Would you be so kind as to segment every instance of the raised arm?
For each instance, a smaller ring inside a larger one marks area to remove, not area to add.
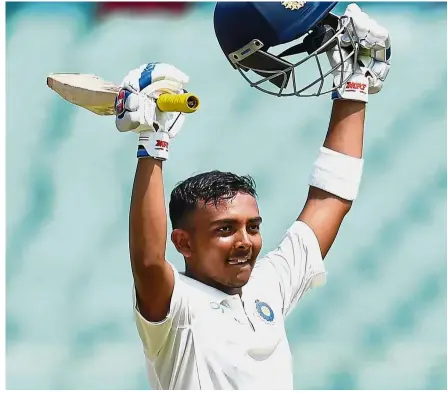
[[[362,162],[356,162],[362,158],[364,125],[365,111],[365,103],[346,100],[336,100],[333,104],[332,113],[328,132],[323,146],[328,149],[346,155],[348,164],[350,161],[349,157],[354,157],[353,164],[355,172]],[[314,186],[310,186],[307,200],[303,210],[297,219],[304,222],[314,231],[320,246],[322,257],[326,256],[337,234],[343,219],[350,209],[352,201],[337,196],[320,188]]]
[[[162,171],[162,161],[150,158],[139,159],[136,171],[133,188],[130,210],[129,235],[129,245],[132,270],[140,313],[149,321],[160,321],[167,315],[174,286],[174,278],[172,269],[165,260],[167,233],[167,222]]]
[[[147,321],[156,322],[163,320],[169,312],[175,281],[173,269],[165,259],[167,235],[167,222],[162,171],[163,161],[168,160],[168,150],[171,139],[178,133],[183,123],[184,115],[177,113],[162,113],[157,110],[155,100],[160,92],[154,87],[168,89],[175,93],[182,92],[183,85],[188,82],[188,77],[173,66],[161,63],[149,63],[129,72],[123,81],[116,102],[116,126],[121,132],[133,131],[139,133],[139,138],[137,155],[138,161],[133,187],[130,210],[129,237],[130,258],[134,280],[138,310]],[[173,81],[177,81],[177,89],[173,91]]]
[[[297,220],[305,222],[313,231],[318,240],[322,256],[325,257],[333,243],[343,220],[357,195],[362,173],[363,159],[362,161],[365,109],[369,94],[374,94],[380,91],[389,71],[390,44],[388,31],[360,10],[356,4],[350,4],[347,8],[345,15],[352,18],[356,34],[350,32],[364,49],[369,49],[368,55],[359,56],[357,61],[350,60],[346,62],[344,70],[337,68],[334,73],[334,84],[338,86],[349,77],[349,73],[353,73],[349,80],[333,93],[334,100],[329,128],[323,147],[314,165],[307,201]],[[335,47],[327,52],[332,67],[336,67],[341,59],[339,49]],[[352,47],[342,51],[343,58],[347,58]],[[341,45],[344,46],[344,38],[348,42],[349,34],[340,37]]]

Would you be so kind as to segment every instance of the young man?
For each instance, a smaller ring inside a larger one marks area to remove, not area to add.
[[[329,45],[327,54],[332,66],[335,86],[340,86],[333,95],[334,100],[327,136],[312,170],[308,197],[302,212],[287,231],[278,248],[257,260],[262,244],[260,232],[261,219],[256,199],[255,185],[250,177],[215,171],[194,176],[180,183],[171,193],[169,213],[173,229],[170,238],[185,261],[185,273],[179,273],[165,258],[167,227],[162,170],[164,161],[168,159],[168,145],[183,125],[184,115],[176,113],[161,113],[155,108],[160,86],[169,81],[172,93],[181,92],[189,77],[169,64],[150,63],[132,71],[124,78],[117,103],[116,127],[123,132],[132,130],[139,133],[138,162],[133,189],[130,213],[130,254],[135,287],[135,314],[138,331],[142,341],[151,385],[155,389],[293,389],[293,372],[291,354],[283,323],[306,290],[325,283],[325,269],[322,261],[331,247],[343,219],[348,212],[357,194],[362,172],[362,156],[365,110],[368,94],[380,91],[390,64],[370,58],[359,63],[348,57],[342,70],[340,55],[349,53],[339,46]],[[349,5],[345,15],[352,20],[360,43],[368,48],[385,50],[388,37],[385,30],[354,5]],[[338,44],[343,39],[339,33]]]

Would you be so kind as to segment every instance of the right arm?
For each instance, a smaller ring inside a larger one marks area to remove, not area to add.
[[[184,92],[183,87],[188,81],[188,76],[172,65],[161,63],[149,63],[129,72],[123,79],[115,102],[116,126],[120,132],[134,131],[139,135],[137,155],[138,162],[134,180],[130,209],[129,230],[129,244],[131,265],[134,281],[138,319],[142,317],[148,322],[160,322],[169,316],[175,284],[175,272],[165,258],[167,235],[167,224],[162,171],[162,162],[168,159],[168,148],[170,141],[182,127],[184,116],[176,112],[167,112],[162,115],[156,108],[157,91],[150,86],[156,82],[158,87],[177,93]],[[175,80],[179,89],[173,87]],[[145,322],[141,321],[146,328]]]
[[[176,341],[178,329],[190,323],[188,300],[176,269],[165,260],[167,236],[167,220],[162,169],[163,164],[169,157],[169,144],[181,129],[185,118],[184,114],[177,112],[161,112],[157,110],[156,101],[159,88],[177,94],[184,92],[184,86],[188,81],[188,76],[174,66],[164,63],[149,63],[130,71],[123,79],[115,103],[115,124],[119,132],[134,132],[138,134],[137,164],[132,193],[129,218],[129,247],[131,264],[134,281],[134,316],[146,357],[152,361],[156,359],[164,348],[167,352],[162,355],[162,360],[172,356],[171,352],[182,344]]]
[[[162,169],[162,161],[147,157],[138,161],[134,182],[130,210],[129,237],[130,257],[136,292],[137,303],[141,315],[148,321],[155,322],[163,320],[168,314],[174,286],[174,274],[172,269],[165,259],[167,235],[167,220],[164,196]]]

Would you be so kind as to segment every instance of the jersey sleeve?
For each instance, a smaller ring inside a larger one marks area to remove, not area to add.
[[[162,321],[156,322],[147,321],[140,313],[138,309],[138,305],[136,299],[135,286],[133,289],[133,295],[134,313],[137,329],[142,342],[146,357],[150,360],[154,360],[170,336],[173,337],[178,329],[182,328],[190,324],[190,317],[187,297],[184,289],[184,285],[180,278],[177,270],[174,266],[170,264],[174,274],[174,287],[168,315]]]
[[[260,260],[260,264],[264,267],[264,274],[271,275],[270,280],[274,277],[278,280],[280,290],[283,304],[283,315],[287,316],[308,289],[324,285],[326,281],[326,273],[318,241],[314,233],[308,225],[300,221],[296,221],[287,231],[278,247]]]

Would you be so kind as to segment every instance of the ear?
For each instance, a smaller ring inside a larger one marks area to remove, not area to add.
[[[182,229],[174,229],[171,234],[171,239],[177,250],[180,253],[186,258],[192,257],[191,256],[192,252],[191,250],[189,233],[186,231]]]

